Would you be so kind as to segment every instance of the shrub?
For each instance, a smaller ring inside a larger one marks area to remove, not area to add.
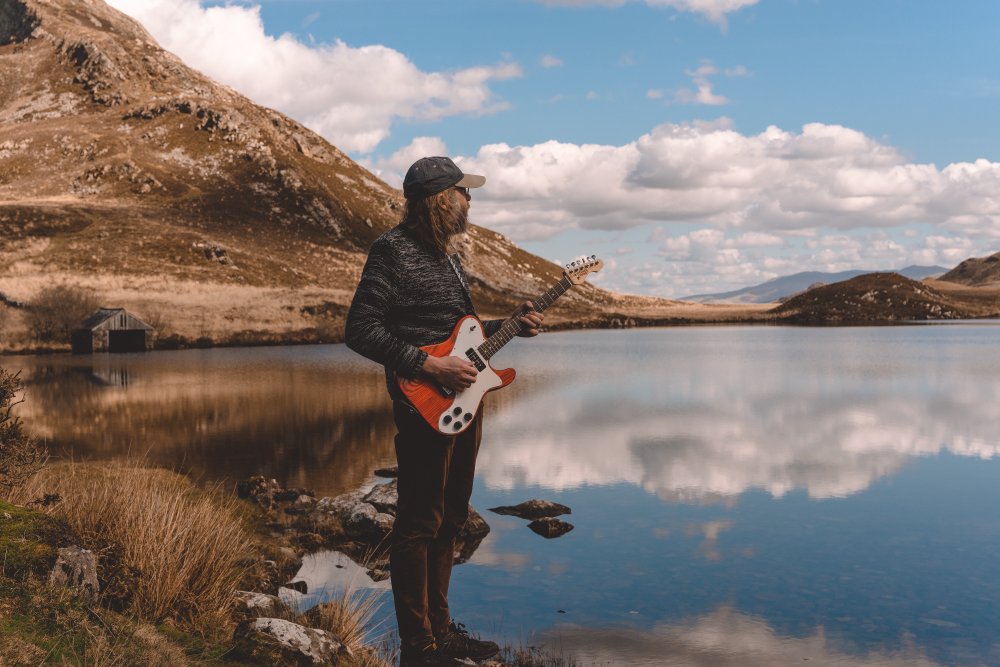
[[[18,397],[22,389],[18,374],[11,374],[0,367],[0,497],[6,497],[13,488],[21,484],[44,466],[46,459],[46,452],[38,442],[25,433],[20,419],[13,415],[13,408],[24,400]]]
[[[84,287],[62,284],[43,288],[29,305],[27,315],[29,328],[37,340],[44,342],[69,342],[71,333],[88,316],[100,307],[100,301],[96,293]]]
[[[47,494],[58,494],[63,500],[47,510],[63,518],[81,537],[85,546],[101,554],[100,582],[121,609],[140,619],[157,623],[168,620],[207,636],[215,636],[226,629],[234,602],[234,595],[245,572],[251,548],[251,535],[240,517],[237,499],[199,490],[183,476],[167,471],[115,464],[63,464],[50,466],[17,490],[20,503]]]

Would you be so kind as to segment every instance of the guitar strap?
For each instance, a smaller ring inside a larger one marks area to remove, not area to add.
[[[454,272],[458,278],[466,298],[467,304],[470,308],[470,312],[474,312],[471,297],[470,289],[465,275],[459,263],[459,257],[457,253],[448,256],[448,259]]]

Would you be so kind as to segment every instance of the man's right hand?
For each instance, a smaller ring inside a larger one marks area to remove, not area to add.
[[[468,360],[452,356],[437,357],[428,355],[422,366],[422,371],[440,384],[454,391],[462,391],[468,388],[475,380],[478,372],[473,364]]]

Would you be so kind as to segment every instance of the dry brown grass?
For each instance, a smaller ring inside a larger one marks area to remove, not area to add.
[[[354,653],[356,667],[387,667],[393,663],[394,658],[385,647],[391,630],[372,626],[373,618],[381,604],[381,597],[369,591],[355,590],[348,589],[338,598],[316,606],[300,616],[298,622],[302,622],[311,627],[327,631],[336,637]]]
[[[61,464],[48,467],[17,490],[14,501],[23,504],[48,493],[61,495],[62,500],[47,510],[66,519],[88,547],[101,553],[110,594],[119,598],[121,608],[138,619],[156,622],[170,620],[183,627],[210,637],[228,629],[229,617],[251,547],[251,537],[236,508],[237,500],[198,490],[184,477],[165,470],[146,469],[122,463],[105,464]]]

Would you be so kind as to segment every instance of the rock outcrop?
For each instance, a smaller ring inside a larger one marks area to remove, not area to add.
[[[539,499],[532,499],[516,505],[491,508],[489,510],[497,514],[514,516],[525,519],[537,519],[545,517],[554,517],[572,513],[571,508],[561,504]]]
[[[95,598],[100,591],[97,570],[98,561],[96,555],[92,551],[75,546],[58,548],[57,558],[49,577],[49,584],[58,587],[66,587],[76,590],[83,596],[89,598]]]
[[[241,656],[251,658],[258,664],[291,665],[312,665],[335,666],[342,663],[342,659],[351,655],[350,651],[338,638],[323,630],[311,628],[280,618],[259,617],[241,624],[237,630],[237,639],[238,651]]]

